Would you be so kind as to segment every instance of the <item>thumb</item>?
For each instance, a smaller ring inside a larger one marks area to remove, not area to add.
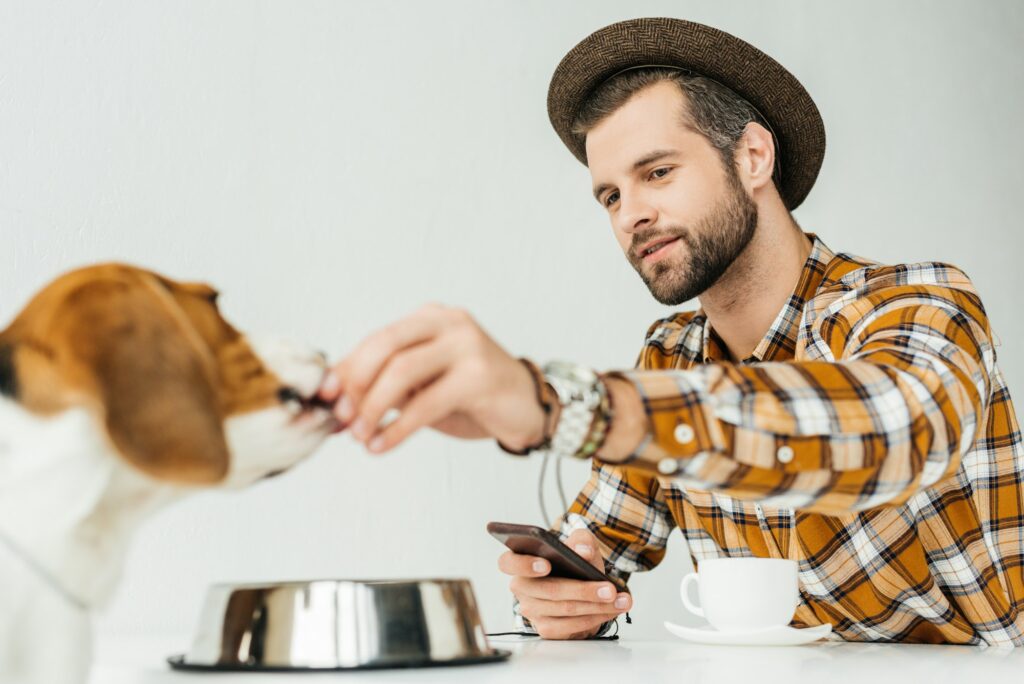
[[[587,529],[579,529],[572,532],[565,542],[567,546],[603,573],[605,570],[604,560],[600,553],[597,538]]]

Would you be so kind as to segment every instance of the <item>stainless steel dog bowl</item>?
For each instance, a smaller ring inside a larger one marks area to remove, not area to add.
[[[505,660],[509,653],[491,649],[481,623],[474,594],[468,579],[428,579],[381,581],[329,580],[240,585],[218,584],[209,588],[202,611],[199,628],[189,653],[167,659],[173,668],[188,670],[336,670],[469,664]]]

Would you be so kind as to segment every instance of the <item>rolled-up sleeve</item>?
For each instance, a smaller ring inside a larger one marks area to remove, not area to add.
[[[841,292],[805,322],[797,361],[744,364],[712,363],[685,370],[635,370],[612,373],[632,382],[640,394],[651,425],[648,437],[624,465],[678,479],[682,485],[775,506],[827,513],[854,511],[900,502],[956,472],[962,455],[972,447],[984,424],[995,358],[988,321],[977,294],[965,276],[950,268],[941,283],[896,285]]]

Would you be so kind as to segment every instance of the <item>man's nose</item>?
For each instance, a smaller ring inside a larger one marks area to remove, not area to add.
[[[631,233],[654,224],[657,218],[657,212],[650,202],[645,201],[641,194],[628,196],[624,194],[620,198],[620,206],[617,221],[619,230],[627,233]]]

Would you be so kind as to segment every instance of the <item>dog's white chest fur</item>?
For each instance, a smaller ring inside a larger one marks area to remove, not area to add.
[[[0,397],[0,672],[29,673],[33,681],[65,681],[70,673],[86,672],[90,654],[89,607],[104,603],[115,587],[131,529],[152,506],[174,495],[172,490],[149,482],[109,454],[110,446],[94,420],[84,409],[73,409],[52,417],[37,417],[6,398]]]
[[[72,409],[52,417],[41,417],[31,414],[12,401],[0,397],[0,533],[50,574],[59,585],[76,599],[91,606],[104,602],[117,578],[106,576],[112,560],[122,553],[126,535],[139,516],[125,514],[139,508],[141,513],[168,488],[155,486],[110,455],[110,446],[94,419],[83,409]]]
[[[90,617],[87,611],[73,605],[51,587],[20,555],[15,553],[4,543],[0,543],[0,645],[0,682],[12,684],[26,682],[77,682],[88,671],[91,649]]]

